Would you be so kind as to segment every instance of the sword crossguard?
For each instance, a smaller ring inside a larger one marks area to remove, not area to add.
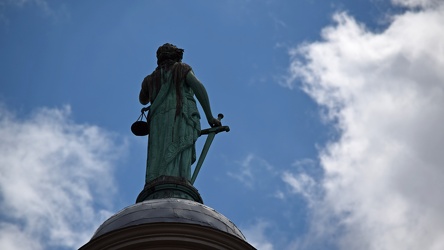
[[[231,131],[230,130],[229,126],[221,126],[217,127],[214,127],[201,130],[200,135],[203,135],[213,133],[217,134],[224,131],[227,132]]]

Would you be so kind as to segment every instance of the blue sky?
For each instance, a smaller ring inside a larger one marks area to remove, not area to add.
[[[156,67],[155,50],[167,41],[185,49],[184,61],[191,66],[208,91],[213,113],[224,113],[223,124],[230,126],[231,132],[217,135],[195,184],[206,204],[228,217],[242,230],[248,241],[259,249],[444,249],[444,216],[443,180],[444,108],[444,29],[444,5],[439,0],[273,1],[104,1],[0,0],[0,249],[75,249],[87,242],[97,227],[111,215],[134,202],[144,183],[147,137],[134,137],[129,129],[140,113],[138,98],[141,80]],[[202,137],[196,146],[199,153],[204,141]]]

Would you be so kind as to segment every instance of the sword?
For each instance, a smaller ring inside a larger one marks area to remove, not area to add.
[[[222,131],[229,132],[230,128],[227,126],[217,126],[219,127],[214,127],[202,130],[201,129],[200,135],[202,135],[207,134],[208,136],[201,153],[198,161],[191,179],[191,184],[194,184],[195,180],[196,179],[204,160],[207,154],[211,144],[216,134],[222,132]],[[223,114],[218,114],[218,118],[217,118],[219,121],[224,117]]]

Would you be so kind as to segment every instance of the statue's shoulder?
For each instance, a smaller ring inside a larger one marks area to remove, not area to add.
[[[179,68],[180,66],[182,70],[187,72],[193,69],[192,68],[190,65],[189,65],[185,63],[181,62],[179,62],[178,64]]]
[[[159,68],[157,68],[153,70],[151,74],[147,75],[148,76],[144,77],[148,79],[151,78],[157,73],[158,69]]]
[[[176,62],[174,66],[174,71],[176,75],[180,77],[180,79],[182,79],[186,78],[187,74],[192,70],[191,66],[185,63],[181,62]]]

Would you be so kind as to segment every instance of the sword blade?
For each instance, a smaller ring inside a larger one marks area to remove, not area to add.
[[[206,141],[203,148],[195,169],[191,180],[191,184],[194,184],[195,180],[196,179],[204,160],[207,154],[211,144],[215,136],[216,132],[212,132],[210,133],[209,133]]]

